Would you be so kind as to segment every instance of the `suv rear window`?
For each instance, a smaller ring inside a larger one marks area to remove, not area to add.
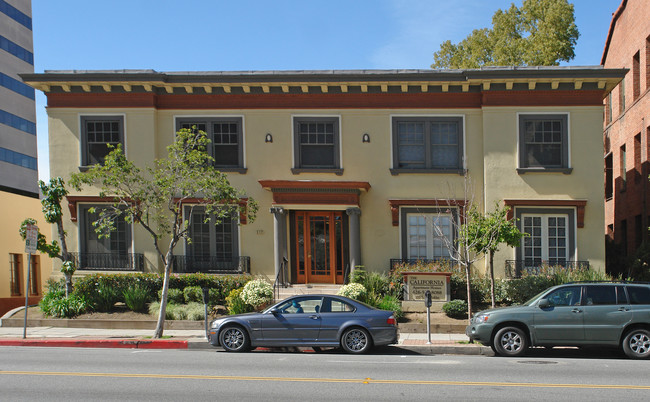
[[[627,289],[630,301],[630,304],[650,304],[650,287],[642,286],[627,286]]]

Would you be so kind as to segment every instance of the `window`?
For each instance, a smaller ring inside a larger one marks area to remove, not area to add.
[[[581,295],[581,286],[570,286],[558,289],[548,294],[546,298],[549,302],[551,306],[571,306],[580,305]]]
[[[206,222],[207,216],[203,207],[186,207],[185,215],[189,222],[189,234],[192,242],[186,242],[186,254],[197,261],[207,261],[215,260],[220,262],[231,261],[238,257],[238,228],[236,217],[229,219],[223,219],[220,223],[215,225],[213,220]]]
[[[394,117],[393,122],[393,172],[452,171],[463,170],[463,121],[461,117]]]
[[[81,136],[82,156],[81,160],[82,166],[88,166],[103,163],[105,158],[111,150],[109,149],[107,145],[117,146],[119,144],[124,144],[124,120],[122,116],[82,116],[81,121],[81,127],[82,131]]]
[[[625,104],[625,78],[623,78],[619,85],[619,115],[623,114],[625,110],[626,105]]]
[[[296,297],[281,304],[276,308],[283,314],[316,314],[321,311],[322,297],[318,296],[304,296],[302,297]]]
[[[340,300],[336,300],[330,297],[325,297],[323,303],[321,310],[321,313],[350,313],[355,311],[355,307],[345,302]]]
[[[647,228],[643,226],[642,220],[642,216],[643,215],[639,214],[635,216],[635,245],[634,243],[635,248],[639,248],[641,245],[643,241],[643,237],[644,231],[645,231],[649,230]]]
[[[567,229],[568,217],[564,215],[523,215],[523,232],[529,235],[523,238],[523,247],[525,266],[530,267],[540,266],[544,260],[552,265],[565,265],[568,259],[568,233]]]
[[[623,251],[626,256],[628,255],[628,238],[627,229],[628,231],[627,224],[627,219],[626,221],[625,219],[621,221],[619,229],[620,243],[623,247]]]
[[[451,256],[448,247],[453,240],[454,236],[453,218],[455,219],[455,212],[451,212],[429,208],[424,209],[412,208],[403,208],[401,217],[402,237],[402,254],[403,258],[413,260],[428,260],[447,259]]]
[[[612,119],[612,95],[611,91],[610,91],[607,96],[607,100],[606,102],[607,106],[606,113],[606,122],[607,124],[611,123]]]
[[[520,230],[529,235],[523,237],[520,246],[516,249],[517,259],[523,262],[524,268],[536,268],[544,264],[567,266],[569,262],[575,261],[576,243],[575,225],[576,209],[572,208],[553,208],[533,207],[527,208],[515,207],[515,216],[519,222]]]
[[[650,305],[650,287],[644,286],[627,286],[627,290],[630,300],[630,304],[637,305],[641,304]]]
[[[22,294],[22,254],[9,254],[10,272],[10,282],[11,296],[21,296]]]
[[[637,52],[633,57],[632,69],[633,79],[633,99],[635,100],[639,98],[640,94],[640,52]]]
[[[645,70],[646,84],[646,89],[650,87],[650,36],[646,38],[645,47],[645,54],[646,66]]]
[[[40,295],[40,257],[37,255],[31,255],[30,274],[30,295]]]
[[[621,178],[621,191],[625,191],[626,189],[627,182],[626,163],[626,146],[625,144],[620,147],[619,164],[619,174]]]
[[[634,138],[634,179],[637,184],[641,181],[641,169],[642,169],[641,165],[642,161],[641,148],[641,135],[639,132]]]
[[[299,173],[302,169],[309,170],[326,170],[328,171],[340,169],[339,145],[339,121],[338,117],[327,118],[319,117],[301,117],[294,119],[294,145],[295,167],[294,172]]]
[[[238,117],[225,117],[203,118],[185,118],[177,119],[177,130],[184,128],[189,129],[195,128],[206,133],[211,142],[208,148],[208,153],[214,160],[215,167],[225,171],[240,171],[244,168],[243,155],[243,139],[242,118]]]
[[[610,152],[605,158],[605,192],[606,200],[611,200],[613,197],[613,158]]]
[[[568,115],[519,115],[519,141],[520,147],[519,154],[519,167],[522,172],[528,169],[539,169],[552,170],[559,169],[567,173],[569,168],[568,137]]]
[[[616,286],[599,286],[595,285],[593,286],[585,286],[585,305],[613,305],[617,304]]]
[[[116,219],[114,223],[115,227],[111,232],[101,236],[96,232],[93,223],[99,219],[102,208],[106,206],[94,205],[95,211],[91,212],[92,205],[80,205],[81,212],[80,216],[81,220],[80,224],[82,245],[81,252],[87,254],[126,254],[130,252],[131,248],[131,225],[127,223],[123,215]]]

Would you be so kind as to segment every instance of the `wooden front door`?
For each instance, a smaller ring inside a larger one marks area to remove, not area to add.
[[[345,244],[344,239],[347,228],[344,227],[344,217],[342,211],[294,211],[293,234],[294,243],[292,248],[294,252],[295,283],[343,283],[344,275]]]

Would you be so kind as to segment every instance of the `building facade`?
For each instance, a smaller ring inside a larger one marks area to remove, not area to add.
[[[0,0],[0,203],[3,212],[0,216],[0,227],[3,228],[0,237],[0,315],[12,308],[25,303],[25,282],[29,256],[24,253],[25,245],[18,235],[18,230],[23,219],[42,216],[38,187],[35,90],[21,81],[19,74],[34,72],[33,40],[31,12],[31,0]],[[35,301],[41,295],[44,283],[50,275],[51,265],[48,258],[36,255],[32,257],[32,272],[30,276],[30,295],[35,296],[30,300]]]
[[[493,208],[496,203],[510,206],[522,229],[531,234],[519,248],[502,247],[494,259],[497,273],[502,276],[543,264],[566,265],[587,264],[594,269],[604,270],[602,171],[601,148],[602,100],[621,78],[625,71],[597,68],[485,68],[478,70],[394,70],[161,73],[153,71],[56,71],[22,75],[25,82],[48,95],[51,175],[66,177],[104,159],[107,143],[123,144],[127,157],[142,167],[164,156],[178,129],[195,127],[206,132],[212,141],[209,153],[234,186],[259,202],[260,210],[254,223],[235,218],[216,226],[204,225],[200,210],[187,217],[194,242],[178,246],[175,272],[222,272],[243,267],[272,279],[286,266],[291,283],[342,283],[347,272],[359,264],[370,270],[387,272],[395,261],[435,260],[449,258],[445,239],[453,241],[460,211],[471,200],[483,210]],[[92,189],[68,195],[65,225],[70,236],[69,248],[79,254],[80,270],[121,269],[155,271],[161,267],[148,234],[124,221],[107,240],[98,239],[92,232],[90,207],[107,202]]]
[[[628,0],[622,2],[613,15],[601,62],[605,68],[623,68],[628,70],[626,76],[605,99],[604,139],[606,179],[605,183],[606,213],[606,234],[620,248],[612,253],[630,256],[648,239],[650,188],[648,177],[650,173],[650,98],[649,94],[650,84],[650,3],[642,0]]]

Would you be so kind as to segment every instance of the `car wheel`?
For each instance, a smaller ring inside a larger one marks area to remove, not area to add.
[[[524,331],[517,327],[504,327],[497,332],[492,342],[495,351],[498,355],[512,357],[522,356],[526,351],[528,347],[528,342],[527,337]]]
[[[221,331],[219,335],[219,341],[221,346],[228,352],[246,352],[250,350],[250,340],[248,335],[246,331],[242,328],[238,326],[228,326]]]
[[[372,346],[372,341],[369,334],[365,329],[356,327],[345,330],[341,338],[341,345],[344,350],[349,353],[353,353],[358,354],[367,352]]]
[[[625,337],[622,344],[623,350],[628,357],[635,359],[644,359],[650,357],[650,331],[641,328],[631,330]]]

